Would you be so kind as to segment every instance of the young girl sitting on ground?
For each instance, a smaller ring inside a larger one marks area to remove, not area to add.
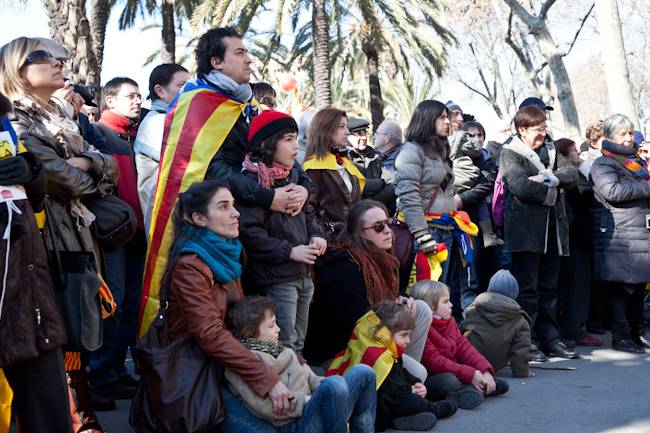
[[[427,391],[421,381],[407,371],[402,365],[402,354],[410,342],[410,335],[415,325],[414,317],[405,306],[391,301],[385,301],[358,320],[346,350],[338,355],[333,361],[326,375],[348,374],[351,367],[361,363],[372,367],[377,377],[377,403],[376,430],[380,432],[391,426],[396,429],[421,431],[430,430],[435,424],[438,418],[444,418],[453,415],[457,408],[455,402],[445,401],[433,402],[426,399]]]
[[[312,213],[308,215],[303,208],[291,213],[270,211],[265,205],[251,206],[237,205],[240,215],[240,239],[248,255],[247,273],[261,291],[275,300],[277,307],[277,318],[280,329],[280,340],[284,346],[294,349],[301,356],[307,329],[309,308],[314,289],[311,277],[311,268],[317,257],[325,252],[328,243],[321,236],[321,231]],[[289,114],[268,110],[253,118],[248,136],[252,151],[246,157],[243,163],[243,175],[257,182],[264,188],[272,189],[298,183],[300,169],[294,165],[297,149],[297,124]]]
[[[433,313],[433,318],[421,362],[427,369],[430,375],[425,384],[430,397],[442,399],[447,398],[456,401],[458,407],[465,409],[474,409],[481,403],[486,395],[499,395],[505,393],[510,388],[505,380],[494,378],[494,370],[492,366],[471,344],[466,338],[461,335],[456,322],[452,315],[452,307],[449,288],[441,282],[426,280],[416,283],[412,290],[412,294],[414,298],[423,300],[429,304]]]
[[[509,360],[513,376],[519,378],[531,377],[528,364],[531,341],[528,316],[516,301],[519,291],[518,283],[514,276],[507,270],[500,270],[492,276],[486,293],[480,294],[473,303],[466,310],[466,318],[462,323],[464,334],[471,343],[490,363],[497,371],[504,367]]]
[[[357,366],[349,371],[345,377],[326,378],[315,375],[307,365],[300,363],[294,351],[281,345],[279,341],[279,328],[276,323],[275,304],[271,298],[257,296],[240,299],[228,305],[227,326],[235,337],[280,376],[282,380],[293,394],[280,414],[274,409],[272,400],[267,396],[261,397],[238,375],[229,369],[224,372],[228,387],[233,394],[243,401],[252,413],[274,425],[280,433],[289,432],[348,433],[348,419],[351,433],[370,433],[374,431],[374,422],[376,406],[375,378],[371,369],[365,366]]]

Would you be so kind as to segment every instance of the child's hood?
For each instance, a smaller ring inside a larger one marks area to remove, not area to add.
[[[515,320],[519,320],[522,316],[526,318],[526,314],[518,303],[514,300],[508,297],[498,293],[485,292],[479,295],[474,302],[469,308],[475,309],[483,318],[495,325],[500,325]]]

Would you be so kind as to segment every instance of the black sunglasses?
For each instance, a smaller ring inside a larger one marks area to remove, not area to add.
[[[364,227],[362,228],[363,230],[372,229],[377,233],[382,233],[388,225],[389,228],[391,223],[392,223],[392,219],[386,219],[388,220],[380,221],[376,222],[376,223],[369,227]]]
[[[43,50],[37,50],[30,53],[21,67],[26,66],[30,64],[46,64],[56,60],[56,59],[51,52]]]

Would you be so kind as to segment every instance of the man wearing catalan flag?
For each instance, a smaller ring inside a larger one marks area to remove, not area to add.
[[[140,335],[144,335],[158,310],[158,293],[166,265],[172,239],[173,227],[171,218],[177,197],[194,183],[202,181],[207,178],[216,178],[229,183],[236,201],[265,206],[277,212],[298,213],[308,198],[310,186],[309,178],[302,171],[298,185],[292,184],[273,190],[264,189],[241,174],[241,165],[250,148],[247,139],[250,121],[258,109],[249,84],[252,61],[238,32],[232,27],[210,29],[200,39],[196,47],[197,79],[189,81],[169,106],[165,120],[162,155],[158,182],[155,194],[144,277],[140,317]]]

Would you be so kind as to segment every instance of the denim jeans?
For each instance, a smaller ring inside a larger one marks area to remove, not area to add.
[[[448,257],[446,261],[442,262],[442,274],[438,280],[450,287],[450,296],[453,307],[452,311],[455,318],[459,323],[462,319],[462,312],[471,304],[479,294],[477,273],[475,264],[471,263],[465,268],[462,263],[461,249],[454,237],[452,231],[444,230],[436,228],[430,228],[430,233],[433,239],[437,242],[446,244],[448,252]]]
[[[143,231],[138,231],[133,239],[116,251],[104,254],[104,263],[106,271],[106,282],[113,296],[117,306],[115,314],[103,321],[103,342],[101,348],[90,353],[88,366],[91,385],[98,386],[113,382],[128,374],[124,364],[128,348],[134,345],[136,337],[144,263],[146,252],[146,244]]]
[[[375,429],[376,397],[376,378],[372,369],[368,365],[358,364],[353,367],[343,376],[331,376],[322,381],[303,409],[303,416],[292,423],[278,428],[278,432],[283,433],[348,433],[348,421],[349,423],[349,433],[372,433]]]
[[[245,406],[243,402],[236,397],[224,386],[222,392],[223,401],[226,412],[226,419],[220,427],[219,433],[277,433],[277,430],[269,423],[257,417]]]
[[[283,345],[290,348],[299,353],[303,350],[308,323],[309,307],[314,291],[314,286],[310,276],[305,276],[289,282],[272,285],[264,287],[266,294],[275,300],[276,306],[276,316],[278,325],[280,328],[280,340]]]

